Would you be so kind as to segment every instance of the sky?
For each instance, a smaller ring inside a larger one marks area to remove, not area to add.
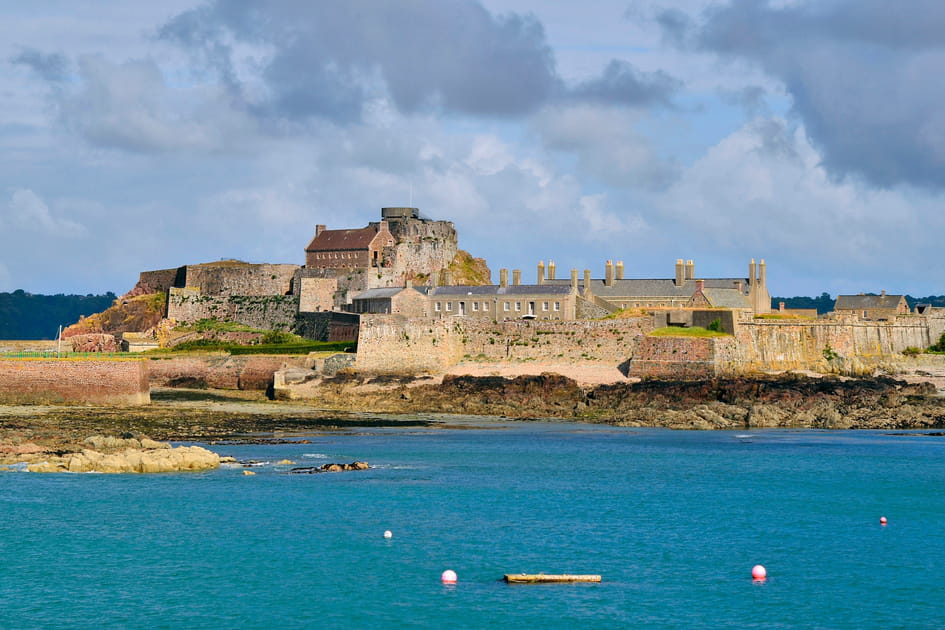
[[[0,1],[0,291],[24,290],[34,293],[123,293],[133,288],[139,272],[223,259],[301,264],[316,224],[351,229],[379,219],[380,207],[414,205],[428,218],[454,221],[462,248],[488,261],[496,280],[499,268],[522,269],[525,282],[534,282],[536,263],[553,259],[561,277],[576,267],[602,278],[606,260],[623,260],[628,278],[672,277],[676,258],[694,259],[697,277],[747,276],[750,259],[766,259],[771,295],[789,296],[889,291],[920,296],[944,294],[945,162],[945,4],[938,0],[594,0],[370,0],[319,3],[308,0],[165,0],[146,3],[109,0]]]

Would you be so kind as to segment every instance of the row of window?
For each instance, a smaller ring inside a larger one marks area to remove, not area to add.
[[[343,252],[311,252],[310,254],[316,259],[322,260],[329,259],[353,259],[360,256],[362,252],[355,252],[351,251],[347,252],[341,251]]]
[[[468,304],[472,311],[489,311],[490,306],[490,302],[472,302],[468,303],[464,301],[456,304],[457,311],[463,312]],[[450,312],[454,311],[454,302],[446,301],[448,302],[434,302],[434,311],[439,312],[443,311]],[[502,310],[505,312],[510,312],[514,305],[514,312],[522,312],[523,302],[516,302],[512,303],[507,301],[502,303]],[[551,307],[556,312],[560,311],[560,302],[555,302],[551,303],[546,301],[541,303],[541,310],[547,313]],[[530,312],[535,308],[535,303],[529,303],[529,310]]]

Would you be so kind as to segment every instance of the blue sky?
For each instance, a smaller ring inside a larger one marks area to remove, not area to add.
[[[358,0],[347,3],[229,0],[135,3],[55,0],[43,3],[10,3],[0,24],[0,271],[0,291],[121,293],[133,287],[139,271],[228,258],[300,264],[315,223],[356,228],[378,217],[381,206],[406,205],[410,197],[426,216],[455,221],[463,248],[486,259],[492,269],[521,268],[529,281],[539,260],[554,260],[559,270],[590,268],[600,277],[606,259],[624,260],[628,277],[670,277],[676,258],[695,259],[698,276],[746,275],[749,258],[766,258],[772,294],[796,295],[887,290],[922,295],[943,293],[942,194],[945,183],[945,86],[945,5],[933,0],[642,0],[571,2],[548,0]]]

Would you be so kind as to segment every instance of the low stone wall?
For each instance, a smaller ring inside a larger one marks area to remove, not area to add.
[[[273,382],[273,376],[276,371],[288,367],[304,367],[308,357],[263,355],[198,355],[194,356],[154,357],[150,361],[150,379],[153,386],[212,388],[239,390],[267,390]]]
[[[0,404],[40,404],[73,403],[136,405],[149,404],[150,392],[148,374],[148,362],[140,360],[58,359],[0,359]]]

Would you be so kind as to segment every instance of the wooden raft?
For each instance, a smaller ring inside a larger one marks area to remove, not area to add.
[[[587,574],[583,575],[577,574],[522,574],[504,574],[504,581],[507,583],[562,583],[585,582],[601,582],[601,575],[597,575]]]

